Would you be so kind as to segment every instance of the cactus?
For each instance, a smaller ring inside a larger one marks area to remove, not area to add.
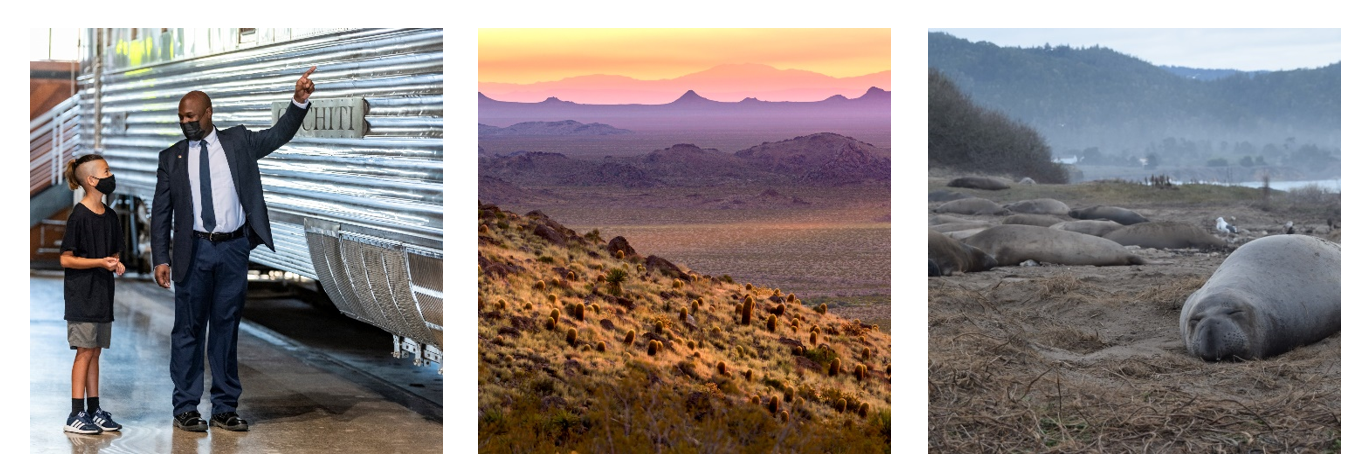
[[[865,379],[866,373],[866,369],[865,365],[858,364],[854,370],[854,376],[856,380],[861,381]]]
[[[839,359],[835,357],[830,364],[828,370],[828,375],[832,377],[837,376],[841,368],[841,364]]]
[[[864,402],[858,408],[858,415],[863,418],[867,417],[869,410],[869,404]]]
[[[688,313],[687,308],[684,307],[680,309],[679,314],[679,323],[684,323],[686,322]]]
[[[548,294],[548,301],[550,305],[554,305],[557,304],[557,296],[554,294]]]
[[[552,309],[550,313],[550,317],[556,321],[559,319],[560,315],[560,310],[556,308]]]
[[[711,330],[712,335],[714,336],[718,336],[722,334],[722,333],[721,329],[717,326],[713,326]]]
[[[506,308],[506,303],[505,299],[499,299],[496,304],[498,310],[505,310]]]
[[[699,317],[699,313],[701,309],[701,303],[697,300],[693,300],[690,307],[690,311],[695,315]]]
[[[700,276],[694,273],[693,272],[690,276],[692,282],[697,282],[700,280]]]
[[[635,339],[636,334],[633,329],[627,332],[624,342],[628,346],[632,345]]]
[[[750,283],[745,283],[745,285],[744,287],[746,291],[750,291],[753,290],[754,286]]]
[[[777,326],[777,319],[776,315],[770,315],[767,320],[767,328],[769,332],[776,332]]]
[[[575,281],[577,280],[577,276],[575,272],[570,270],[569,272],[568,270],[567,276],[566,276],[569,281]]]
[[[776,394],[770,396],[768,402],[768,406],[769,412],[775,415],[780,411],[780,402]]]
[[[478,229],[479,233],[488,233],[489,229],[487,225],[485,224],[481,224]]]
[[[782,294],[780,289],[778,288],[776,289],[774,289],[772,296],[776,297],[780,297]]]
[[[577,333],[577,328],[569,328],[567,335],[567,341],[570,347],[576,345]]]
[[[596,315],[600,315],[600,307],[598,304],[594,303],[590,306],[595,316]]]
[[[596,346],[596,350],[599,352],[605,352],[606,346],[605,342],[603,341],[599,341]]]
[[[750,325],[751,323],[752,314],[754,307],[754,300],[751,296],[746,298],[741,308],[741,324],[746,325]]]
[[[552,317],[546,321],[546,329],[551,331],[556,329],[557,323],[557,317]]]
[[[617,250],[615,254],[615,258],[618,259],[624,259],[625,255],[625,253],[621,250]]]
[[[792,293],[786,297],[786,301],[789,303],[793,303],[797,300],[795,295]]]
[[[844,398],[839,398],[835,405],[835,410],[840,413],[846,412],[848,401]]]
[[[663,334],[665,328],[664,324],[661,320],[655,322],[654,327],[655,334]]]
[[[659,347],[659,342],[656,340],[651,340],[648,344],[647,351],[648,355],[653,356],[657,354]]]
[[[759,405],[761,404],[761,400],[759,396],[755,394],[750,397],[750,403],[754,405]]]
[[[786,385],[783,390],[783,397],[784,401],[789,402],[793,402],[795,394],[795,389],[791,385]]]
[[[586,308],[583,303],[577,303],[574,307],[575,311],[575,315],[579,321],[585,321],[585,314]]]
[[[786,305],[784,304],[778,304],[776,308],[776,315],[782,315],[785,313],[786,309]]]
[[[810,333],[809,342],[811,346],[813,346],[817,345],[818,335],[817,331],[813,331]]]
[[[870,360],[871,355],[871,351],[869,347],[865,347],[867,348],[864,348],[861,354],[862,360],[866,361]]]
[[[890,376],[891,372],[891,368],[890,364],[887,364],[886,367],[886,375],[889,376]]]
[[[536,290],[540,290],[542,291],[546,289],[546,285],[544,281],[542,280],[537,280],[534,286],[535,291]]]
[[[815,309],[818,313],[823,314],[827,313],[828,307],[826,303],[822,303]]]
[[[790,417],[788,412],[784,410],[780,412],[780,416],[783,423],[789,422]]]
[[[534,306],[531,302],[527,302],[522,306],[523,310],[533,310]]]
[[[563,286],[559,278],[551,278],[551,283],[554,287],[558,288],[563,287]]]
[[[687,343],[688,348],[694,351],[697,347],[697,343],[693,340],[688,340]]]
[[[717,373],[722,376],[726,375],[727,371],[726,370],[726,365],[724,361],[719,361],[716,366]]]
[[[752,381],[753,379],[753,373],[751,369],[750,370],[746,370],[743,375],[747,381]]]
[[[793,408],[798,408],[803,406],[805,402],[803,397],[798,396],[794,399],[793,404]]]
[[[673,283],[673,289],[682,289],[684,285],[683,281],[680,279],[675,279]]]
[[[601,283],[602,283],[606,282],[606,278],[605,274],[601,274],[599,273],[596,278],[596,282]]]

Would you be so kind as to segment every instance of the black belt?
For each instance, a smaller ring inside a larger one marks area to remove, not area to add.
[[[213,242],[217,242],[231,240],[243,236],[245,233],[245,225],[243,225],[235,231],[229,233],[217,232],[213,233],[209,233],[197,231],[193,232],[196,237],[202,238]]]

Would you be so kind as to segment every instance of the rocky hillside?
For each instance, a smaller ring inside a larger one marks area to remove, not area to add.
[[[585,124],[572,120],[550,122],[540,121],[518,123],[505,127],[501,127],[479,124],[479,136],[527,136],[531,135],[544,136],[585,136],[616,135],[633,134],[630,130],[617,128],[609,125],[598,123]]]
[[[580,235],[537,211],[522,216],[479,204],[478,406],[480,452],[730,452],[877,453],[890,451],[890,336],[877,328],[846,320],[823,306],[803,305],[798,293],[784,292],[774,286],[754,286],[718,273],[700,273],[658,257],[636,252],[623,237],[610,239],[595,231]]]
[[[819,133],[773,143],[766,143],[735,153],[737,157],[772,172],[799,175],[800,181],[836,185],[868,180],[890,180],[890,151],[841,135],[830,133]]]

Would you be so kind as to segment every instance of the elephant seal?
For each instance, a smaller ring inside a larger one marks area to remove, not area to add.
[[[953,223],[965,223],[980,222],[976,220],[952,216],[950,215],[936,215],[929,218],[928,221],[929,226]]]
[[[930,262],[930,272],[935,263],[942,276],[949,275],[955,272],[967,272],[986,271],[997,266],[996,260],[988,254],[979,249],[964,244],[932,230],[928,230],[928,255]]]
[[[1108,220],[1080,220],[1063,222],[1049,227],[1053,229],[1081,233],[1095,236],[1102,237],[1108,233],[1125,226],[1119,223]]]
[[[928,193],[928,202],[945,202],[960,199],[974,197],[970,195],[948,190],[936,190]]]
[[[1114,241],[1079,233],[1053,230],[1049,228],[1026,225],[1002,225],[984,230],[961,241],[994,256],[999,265],[1015,265],[1030,259],[1035,261],[1066,265],[1087,265],[1100,266],[1145,264],[1145,261]]]
[[[1119,207],[1111,206],[1094,206],[1089,208],[1068,211],[1068,215],[1073,218],[1085,220],[1108,219],[1125,225],[1129,225],[1150,221],[1134,211]]]
[[[942,234],[956,240],[963,240],[991,227],[983,227],[981,228],[963,230],[959,230],[950,232],[945,232]]]
[[[1007,217],[1000,223],[1005,224],[1031,225],[1044,227],[1048,227],[1065,221],[1049,215],[1035,214],[1016,214]]]
[[[1142,223],[1125,226],[1107,233],[1104,237],[1125,246],[1135,245],[1145,248],[1175,249],[1184,248],[1212,249],[1225,247],[1227,243],[1219,238],[1194,225],[1181,222],[1160,221]]]
[[[928,262],[928,277],[938,277],[942,276],[941,270],[937,264],[931,258]]]
[[[1058,200],[1047,198],[1024,200],[1004,205],[1004,207],[1016,213],[1058,215],[1067,215],[1070,210],[1069,206]]]
[[[1180,332],[1189,353],[1205,360],[1266,358],[1318,341],[1340,331],[1341,319],[1341,250],[1338,244],[1303,235],[1272,235],[1246,243],[1228,256],[1202,287],[1190,295],[1183,305],[1180,317]]]
[[[1009,215],[1011,212],[999,205],[987,199],[973,197],[970,198],[946,202],[933,209],[934,213],[941,213],[945,212],[972,215]]]
[[[952,187],[956,187],[987,190],[998,190],[1009,189],[1010,186],[1008,182],[1000,179],[987,177],[960,177],[949,182],[947,186]]]
[[[992,227],[994,224],[987,222],[966,222],[962,223],[953,223],[934,225],[929,226],[928,228],[937,232],[945,234],[951,232],[984,228]]]

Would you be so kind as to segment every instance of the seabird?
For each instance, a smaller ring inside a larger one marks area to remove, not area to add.
[[[1288,221],[1285,225],[1285,233],[1288,234],[1294,234],[1295,232],[1292,221]]]
[[[1229,224],[1221,217],[1217,217],[1217,230],[1222,233],[1239,233],[1236,227]]]

